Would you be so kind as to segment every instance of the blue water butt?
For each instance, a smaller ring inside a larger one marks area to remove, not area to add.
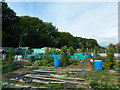
[[[99,55],[95,54],[94,53],[93,58],[97,58],[98,56]]]
[[[55,54],[51,54],[51,57],[54,57]]]
[[[60,65],[60,59],[58,58],[54,58],[54,67],[59,67]]]
[[[91,58],[92,57],[91,54],[88,54],[88,58]]]
[[[94,63],[94,70],[102,70],[103,69],[102,66],[102,60],[95,60]]]

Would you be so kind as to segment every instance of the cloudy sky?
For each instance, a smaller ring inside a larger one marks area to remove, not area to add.
[[[86,38],[91,38],[96,39],[101,46],[106,46],[110,43],[116,44],[117,42],[118,44],[118,3],[116,2],[10,2],[9,1],[8,6],[15,11],[18,16],[22,16],[26,15],[40,18],[41,19],[46,22],[52,22],[59,30],[60,31],[70,32],[73,36],[78,36]]]

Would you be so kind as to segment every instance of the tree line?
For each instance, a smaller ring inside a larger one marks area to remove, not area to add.
[[[88,48],[94,48],[95,46],[99,46],[96,40],[94,39],[90,39],[79,37],[75,37],[68,32],[61,32],[57,30],[59,29],[50,22],[45,22],[42,20],[36,17],[24,16],[17,16],[15,12],[9,7],[8,7],[7,3],[3,2],[2,3],[2,46],[5,47],[16,47],[20,46],[29,47],[39,48],[44,47],[53,47],[60,48],[64,46],[73,47],[76,49],[77,48],[83,48],[81,47]]]

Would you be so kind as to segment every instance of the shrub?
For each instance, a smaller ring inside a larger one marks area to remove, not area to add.
[[[39,61],[35,61],[32,65],[33,66],[42,66],[42,63],[45,61],[41,60],[37,60]]]
[[[14,60],[14,52],[12,48],[9,48],[8,58],[9,64],[12,64]]]
[[[12,70],[14,70],[24,67],[24,62],[22,61],[14,61],[14,63],[12,65]]]
[[[61,53],[61,57],[60,55],[61,62],[61,66],[65,67],[69,65],[69,60],[66,53],[67,49],[67,47],[65,45],[63,48],[62,46]]]
[[[2,73],[7,73],[18,69],[24,67],[24,62],[22,61],[15,61],[11,64],[10,65],[8,61],[2,61]]]
[[[47,66],[48,67],[53,66],[54,62],[49,60],[44,59],[36,61],[31,65],[35,67],[40,66]]]
[[[25,62],[24,65],[27,66],[33,66],[31,65],[35,62]]]
[[[81,49],[81,53],[84,53],[85,51],[83,46]]]
[[[69,51],[70,55],[73,55],[74,53],[74,48],[73,47],[69,47]]]
[[[78,65],[79,61],[75,60],[73,61],[73,65]]]
[[[108,47],[107,52],[106,50],[107,57],[106,55],[106,60],[104,62],[104,68],[107,69],[112,69],[117,67],[117,65],[116,60],[114,55],[115,49],[115,48],[111,43]]]
[[[94,54],[98,54],[98,47],[94,47]]]

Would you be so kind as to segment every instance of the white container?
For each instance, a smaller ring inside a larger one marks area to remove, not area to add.
[[[15,55],[14,60],[15,61],[17,61],[18,57],[18,55]]]
[[[22,55],[18,55],[18,59],[16,60],[22,60]]]

